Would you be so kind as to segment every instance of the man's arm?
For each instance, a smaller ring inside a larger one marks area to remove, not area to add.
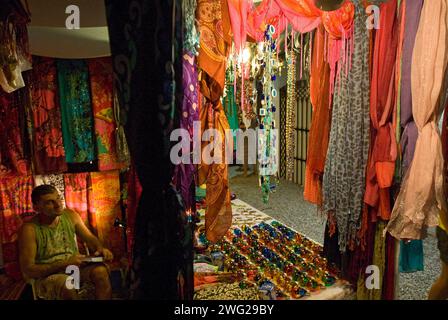
[[[113,255],[108,249],[104,248],[102,244],[96,236],[87,228],[79,215],[75,212],[71,210],[67,209],[69,216],[75,227],[76,233],[87,245],[96,255],[103,255],[106,260],[113,260]]]
[[[65,268],[69,265],[80,265],[81,263],[80,257],[74,256],[67,260],[59,261],[49,264],[36,264],[35,259],[37,247],[34,227],[30,224],[25,223],[22,227],[19,234],[19,261],[22,272],[25,278],[34,278],[32,279],[42,278],[61,271],[65,271]]]

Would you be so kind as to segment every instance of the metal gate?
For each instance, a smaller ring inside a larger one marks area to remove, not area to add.
[[[297,93],[297,100],[295,112],[296,117],[294,127],[294,141],[295,145],[293,182],[299,185],[303,186],[305,181],[305,171],[307,155],[308,140],[308,136],[311,124],[312,112],[309,90],[309,80],[300,80],[296,83]],[[287,90],[287,86],[285,86],[280,89],[280,178],[286,178],[286,112]]]

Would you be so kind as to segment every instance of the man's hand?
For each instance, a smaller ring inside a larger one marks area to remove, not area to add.
[[[74,253],[67,261],[67,265],[73,265],[80,266],[83,262],[83,258],[85,258],[85,255],[75,254]]]
[[[105,248],[99,248],[94,254],[94,256],[103,256],[105,261],[112,261],[113,259],[113,255],[111,251]]]

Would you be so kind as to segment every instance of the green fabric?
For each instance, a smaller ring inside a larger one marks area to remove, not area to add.
[[[56,227],[50,227],[47,225],[41,225],[36,217],[32,222],[35,227],[36,241],[37,245],[36,264],[46,264],[67,259],[78,251],[75,235],[75,227],[65,212],[64,214],[60,216],[60,221]]]
[[[228,85],[227,88],[227,94],[225,98],[224,107],[225,113],[228,120],[229,125],[230,129],[234,130],[233,132],[238,129],[239,129],[238,112],[238,107],[235,101],[234,89],[233,85]],[[233,144],[233,148],[235,151],[237,142],[236,139],[236,134],[234,132],[233,136],[234,143]]]
[[[88,68],[84,60],[57,60],[59,93],[61,109],[63,138],[66,160],[69,163],[83,163],[95,160],[93,119],[90,95]]]

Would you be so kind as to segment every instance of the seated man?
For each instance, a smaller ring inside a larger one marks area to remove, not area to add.
[[[22,226],[19,236],[19,259],[22,272],[26,280],[34,279],[34,289],[37,296],[44,299],[79,299],[78,292],[70,285],[66,285],[67,278],[71,273],[65,273],[67,266],[78,266],[80,271],[80,284],[81,288],[84,282],[91,282],[95,287],[95,299],[111,299],[111,286],[108,269],[105,264],[99,263],[87,264],[83,262],[84,256],[79,254],[75,233],[84,242],[95,256],[103,256],[105,261],[110,261],[113,257],[111,252],[102,246],[100,242],[89,230],[84,224],[78,214],[67,208],[63,208],[58,190],[50,185],[42,185],[35,188],[32,193],[32,199],[33,207],[37,214],[31,221]]]

